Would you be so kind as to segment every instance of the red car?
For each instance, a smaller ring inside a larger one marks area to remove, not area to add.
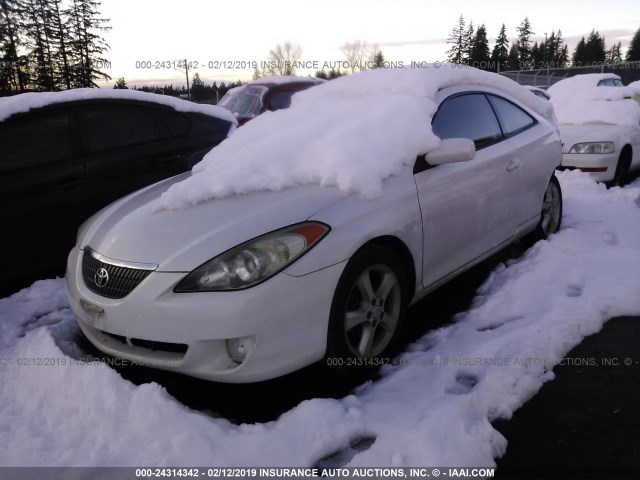
[[[272,76],[260,78],[248,84],[229,90],[218,103],[218,106],[225,108],[234,114],[238,121],[238,127],[266,111],[274,111],[287,108],[291,105],[291,98],[295,93],[306,89],[324,82],[325,80],[309,77],[285,76]]]

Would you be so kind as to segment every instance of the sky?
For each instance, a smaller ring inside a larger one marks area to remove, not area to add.
[[[602,1],[598,0],[475,1],[433,2],[422,0],[287,0],[228,2],[197,0],[170,1],[164,0],[102,0],[100,11],[113,28],[105,36],[111,48],[107,55],[110,65],[105,71],[114,79],[104,86],[111,86],[118,77],[124,77],[129,85],[144,84],[184,83],[184,73],[174,67],[176,60],[187,58],[192,64],[191,76],[197,72],[205,82],[249,80],[253,72],[252,66],[266,60],[270,49],[289,41],[302,47],[302,62],[312,67],[298,74],[313,74],[317,68],[345,60],[340,48],[344,43],[359,40],[378,45],[387,61],[399,63],[443,61],[446,57],[446,40],[461,14],[476,27],[485,23],[491,48],[503,22],[506,26],[509,39],[516,37],[516,28],[527,15],[534,31],[533,41],[540,41],[553,30],[561,29],[571,53],[580,38],[595,29],[605,36],[607,47],[622,41],[623,51],[640,25],[640,11],[635,0]]]

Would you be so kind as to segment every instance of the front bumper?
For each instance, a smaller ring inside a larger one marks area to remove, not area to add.
[[[604,182],[613,180],[618,162],[619,153],[615,152],[610,154],[573,154],[563,153],[562,158],[561,169],[585,169],[592,177],[596,182]],[[591,169],[601,169],[605,171],[588,171]]]
[[[228,292],[174,293],[173,288],[187,274],[179,272],[153,272],[125,297],[120,299],[105,298],[87,289],[82,276],[82,251],[76,246],[68,257],[66,281],[71,307],[83,332],[98,349],[108,354],[156,368],[173,371],[204,379],[231,383],[254,382],[280,376],[320,360],[325,352],[330,308],[336,285],[346,263],[342,263],[299,277],[281,273],[261,284],[247,290]],[[248,353],[243,363],[234,362],[227,352],[227,340],[243,338]]]

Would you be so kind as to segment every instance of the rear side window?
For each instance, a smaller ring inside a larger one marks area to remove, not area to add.
[[[124,107],[115,106],[111,107],[96,106],[88,108],[83,111],[83,120],[82,125],[86,138],[89,151],[93,153],[121,147],[154,141],[159,138],[159,134],[155,119],[144,108]]]
[[[191,136],[196,136],[205,135],[211,138],[210,139],[219,141],[223,139],[228,135],[231,125],[228,121],[200,113],[191,113],[190,116],[192,120],[190,132],[189,132]]]
[[[292,90],[287,91],[283,91],[272,94],[269,101],[269,110],[274,111],[288,108],[290,105],[292,96],[298,91]]]
[[[491,95],[487,95],[495,111],[498,118],[504,134],[509,135],[525,129],[535,124],[535,119],[526,112],[514,104],[502,98]]]
[[[54,112],[31,115],[6,122],[0,122],[0,144],[2,152],[0,156],[0,168],[5,169],[14,169],[66,159],[72,157],[72,148],[69,117],[66,112]]]
[[[190,120],[188,116],[181,113],[156,109],[158,110],[154,110],[154,114],[159,121],[161,132],[163,136],[173,137],[186,135],[189,129],[190,124]]]
[[[501,138],[502,133],[495,115],[486,97],[482,94],[464,94],[447,99],[442,103],[432,122],[433,133],[442,139],[455,138],[466,138],[474,141],[476,148],[481,148]]]

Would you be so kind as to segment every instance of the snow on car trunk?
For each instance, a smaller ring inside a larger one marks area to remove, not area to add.
[[[267,112],[245,126],[210,152],[193,168],[194,176],[169,188],[161,198],[161,207],[168,209],[184,208],[211,199],[267,190],[277,191],[297,185],[314,184],[336,186],[348,193],[356,192],[366,198],[380,196],[382,180],[400,172],[403,165],[413,165],[417,156],[432,151],[441,143],[431,130],[431,120],[436,110],[434,98],[439,89],[456,85],[479,85],[496,87],[513,96],[543,116],[553,118],[552,107],[545,101],[531,94],[527,89],[504,77],[465,66],[444,65],[440,68],[410,69],[403,70],[387,69],[367,71],[333,80],[295,95],[291,108],[274,112]]]
[[[640,180],[622,189],[607,189],[579,171],[558,174],[566,197],[562,230],[547,241],[540,241],[520,258],[498,267],[479,290],[472,307],[449,325],[425,335],[382,371],[382,380],[361,386],[355,393],[343,399],[310,399],[268,423],[235,425],[225,420],[187,409],[156,383],[134,386],[105,364],[74,361],[82,355],[73,340],[79,330],[66,303],[63,280],[44,280],[0,302],[0,430],[8,441],[0,443],[0,466],[309,466],[360,437],[375,437],[373,445],[350,460],[348,466],[494,466],[494,458],[504,454],[508,441],[490,425],[493,419],[507,418],[554,376],[552,369],[584,337],[598,332],[606,320],[617,315],[640,315]]]

